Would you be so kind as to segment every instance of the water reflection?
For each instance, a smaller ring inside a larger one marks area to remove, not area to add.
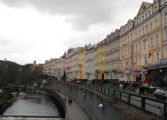
[[[59,116],[59,114],[58,110],[56,106],[53,102],[52,100],[45,96],[41,95],[25,95],[27,94],[20,96],[13,104],[12,106],[7,109],[4,113],[4,115],[23,115],[40,116]]]

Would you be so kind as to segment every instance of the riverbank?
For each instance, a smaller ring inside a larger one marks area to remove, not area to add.
[[[0,94],[0,115],[3,115],[4,111],[11,105],[12,105],[12,104],[16,99],[16,97],[12,95],[12,93],[8,91],[2,91]]]

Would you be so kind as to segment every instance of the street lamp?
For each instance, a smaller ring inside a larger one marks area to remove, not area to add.
[[[162,73],[162,69],[158,70],[160,71],[160,82],[162,86],[163,86]]]

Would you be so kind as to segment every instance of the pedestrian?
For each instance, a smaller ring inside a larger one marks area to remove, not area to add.
[[[125,92],[126,86],[127,88],[127,83],[125,82],[123,85],[123,89]]]
[[[68,99],[68,105],[71,105],[72,104],[72,100],[70,99]]]

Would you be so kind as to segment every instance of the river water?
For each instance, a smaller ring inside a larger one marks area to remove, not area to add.
[[[53,101],[49,98],[43,95],[36,95],[26,94],[22,94],[22,95],[18,97],[18,98],[4,113],[5,116],[46,116],[51,117],[56,116],[60,116],[59,112],[56,106]],[[46,119],[46,118],[43,120],[52,120],[50,119]],[[56,118],[56,119],[53,120],[61,120]],[[37,120],[37,118],[32,119],[35,120]],[[42,120],[44,119],[39,118]]]

